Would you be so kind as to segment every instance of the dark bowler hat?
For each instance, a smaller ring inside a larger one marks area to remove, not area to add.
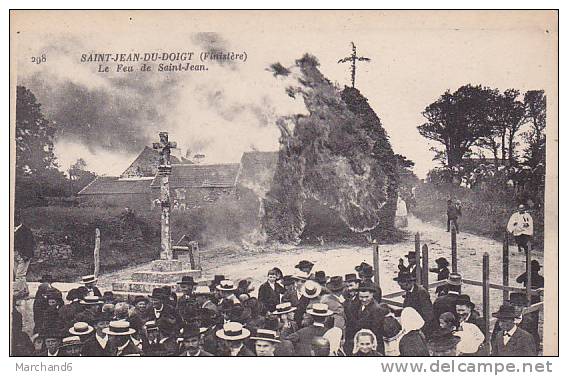
[[[391,316],[387,316],[384,320],[383,327],[383,335],[384,339],[388,342],[394,339],[402,330],[402,328],[400,324],[397,319]]]
[[[529,305],[529,301],[527,296],[525,293],[513,292],[514,293],[510,293],[509,300],[510,303],[516,306],[527,306]]]
[[[163,288],[154,288],[151,295],[148,295],[150,298],[159,300],[163,300],[168,298],[168,296],[164,290]]]
[[[357,291],[362,292],[371,292],[375,293],[377,290],[375,284],[369,281],[364,281],[360,283],[358,288]]]
[[[355,273],[350,273],[345,275],[345,282],[360,282],[360,280]]]
[[[210,288],[213,289],[223,280],[225,280],[225,276],[223,275],[215,275],[210,285]]]
[[[283,277],[282,282],[284,286],[289,286],[294,284],[296,280],[292,275],[287,275]]]
[[[321,285],[323,286],[328,282],[329,278],[329,277],[326,276],[325,271],[316,271],[315,274],[312,275],[310,279],[311,279],[317,282]]]
[[[270,342],[279,343],[281,342],[278,337],[277,332],[273,330],[263,329],[257,329],[255,334],[249,338],[252,340],[261,340]]]
[[[208,328],[203,328],[199,327],[196,323],[192,323],[190,324],[185,326],[181,328],[181,332],[179,338],[183,340],[183,339],[187,339],[199,337],[208,330],[206,329]]]
[[[326,286],[330,291],[335,292],[343,290],[344,286],[343,278],[340,276],[332,276]]]
[[[455,305],[464,305],[469,306],[472,310],[475,306],[475,305],[471,300],[470,296],[466,294],[462,294],[458,295],[455,301]]]
[[[103,298],[102,296],[103,301],[108,302],[114,302],[114,295],[112,291],[105,291],[103,294]]]
[[[445,351],[453,348],[459,343],[461,339],[453,334],[452,330],[448,328],[439,328],[433,332],[432,332],[429,340],[428,345],[432,350],[437,351]]]
[[[412,274],[407,271],[400,271],[397,276],[398,277],[393,278],[394,281],[401,282],[406,282],[415,281],[416,279],[416,277]]]
[[[307,260],[301,260],[296,266],[295,264],[295,268],[298,269],[310,268],[311,269],[314,265],[315,264]]]
[[[499,319],[514,319],[518,317],[518,315],[515,308],[512,304],[506,302],[502,305],[501,305],[498,311],[492,314],[494,318],[495,317]]]
[[[195,282],[193,276],[183,276],[181,281],[178,281],[177,284],[182,285],[189,285],[193,286],[197,284]]]
[[[133,305],[135,305],[139,303],[140,302],[144,302],[149,303],[149,301],[147,297],[138,295],[134,298]]]
[[[361,262],[361,264],[357,266],[355,266],[355,271],[360,272],[361,272],[362,269],[367,268],[372,268],[372,266],[365,262]]]
[[[445,257],[440,257],[435,260],[435,262],[438,266],[438,267],[442,268],[447,267],[450,265],[448,261]]]
[[[361,268],[358,273],[359,273],[360,277],[371,278],[374,276],[373,268],[369,265],[366,265]]]
[[[409,258],[416,258],[416,252],[414,251],[410,251],[405,255],[404,256],[404,257]]]

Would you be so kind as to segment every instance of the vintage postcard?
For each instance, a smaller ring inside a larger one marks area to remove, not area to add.
[[[10,356],[508,356],[558,356],[558,12],[541,11],[143,11],[15,10],[10,12],[11,282]]]

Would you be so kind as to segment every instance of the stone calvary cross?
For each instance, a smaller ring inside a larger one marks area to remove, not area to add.
[[[168,132],[159,132],[160,141],[156,143],[153,143],[153,149],[158,150],[160,154],[160,159],[158,169],[158,174],[161,178],[160,193],[160,199],[162,211],[161,216],[161,242],[160,259],[165,260],[173,260],[173,253],[171,245],[170,218],[171,209],[169,183],[169,176],[172,170],[170,157],[171,153],[171,149],[177,147],[177,143],[168,141]]]
[[[351,76],[352,86],[354,89],[355,85],[356,65],[356,61],[367,61],[367,62],[371,61],[371,59],[366,57],[358,56],[357,55],[355,43],[351,42],[352,48],[352,53],[350,56],[343,58],[338,61],[338,63],[342,63],[351,62]]]

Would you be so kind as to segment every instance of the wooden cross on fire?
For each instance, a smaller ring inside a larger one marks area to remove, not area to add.
[[[367,61],[367,62],[371,61],[371,59],[366,57],[358,56],[357,55],[355,43],[351,42],[352,48],[352,53],[350,56],[343,58],[338,61],[338,63],[342,63],[351,62],[351,76],[352,86],[354,89],[355,85],[356,65],[356,61]]]

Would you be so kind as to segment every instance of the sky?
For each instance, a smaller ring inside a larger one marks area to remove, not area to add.
[[[158,131],[169,131],[171,140],[177,141],[180,154],[206,154],[205,163],[238,162],[243,152],[251,150],[277,150],[279,133],[274,121],[280,116],[306,112],[301,99],[295,100],[286,95],[285,90],[291,79],[274,78],[266,68],[277,61],[288,67],[306,52],[318,57],[322,73],[334,83],[350,85],[349,66],[336,62],[351,53],[351,40],[357,45],[358,53],[372,60],[358,64],[356,85],[381,119],[396,152],[416,162],[415,171],[422,178],[433,166],[431,146],[416,130],[424,121],[422,111],[448,89],[453,91],[466,84],[479,84],[502,90],[515,87],[521,91],[543,89],[549,92],[555,90],[557,28],[550,12],[459,12],[455,11],[313,12],[284,11],[277,14],[266,12],[233,12],[220,14],[212,12],[55,12],[31,12],[13,14],[11,22],[13,70],[19,84],[26,86],[36,95],[46,115],[59,129],[54,149],[63,170],[79,158],[85,159],[89,169],[99,174],[118,175],[128,166],[143,147],[158,139]],[[160,72],[98,73],[98,63],[81,63],[81,54],[97,53],[166,52],[198,52],[204,51],[247,53],[245,62],[210,62],[206,72]],[[46,62],[32,63],[31,57],[46,55]]]

